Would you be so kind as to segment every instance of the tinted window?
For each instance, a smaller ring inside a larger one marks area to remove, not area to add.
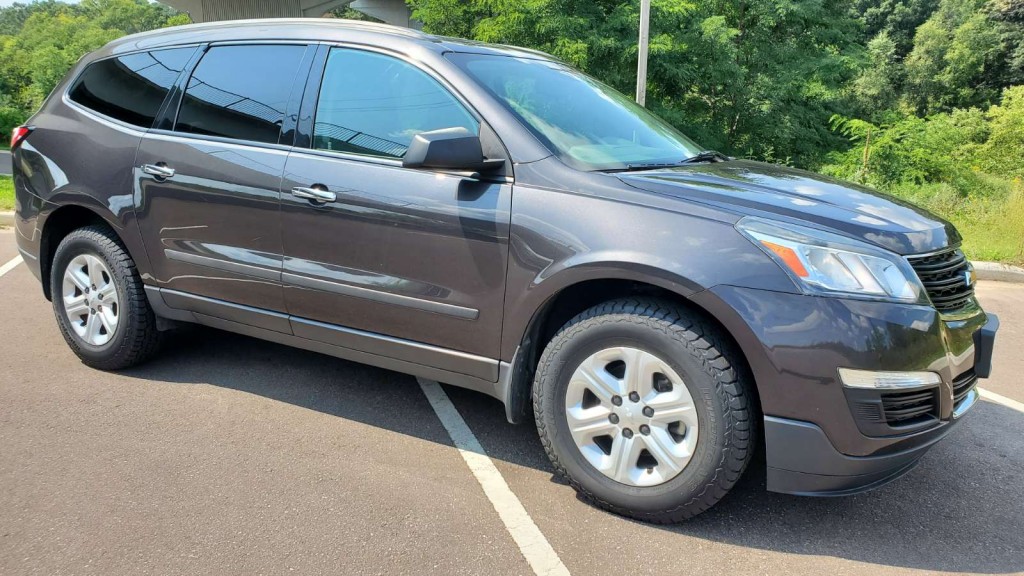
[[[319,99],[314,130],[314,148],[396,158],[402,157],[414,136],[421,132],[454,127],[463,127],[478,134],[478,123],[445,88],[424,72],[398,59],[368,52],[346,49],[332,49],[327,62]]]
[[[266,45],[262,46],[227,46],[211,48],[198,64],[188,84],[177,118],[176,131],[262,142],[277,143],[286,107],[305,48],[304,46]]]
[[[70,91],[70,99],[95,111],[119,120],[147,128],[153,124],[155,117],[169,90],[193,53],[195,49],[190,47],[140,53],[98,61],[88,66]]]

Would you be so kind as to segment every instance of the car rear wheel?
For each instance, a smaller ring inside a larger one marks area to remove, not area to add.
[[[133,261],[119,242],[113,231],[103,225],[93,225],[73,231],[63,239],[56,250],[50,277],[52,301],[58,324],[67,343],[85,364],[97,368],[109,370],[123,369],[144,362],[156,352],[160,339],[155,317],[146,298],[144,288]]]
[[[541,357],[534,386],[534,406],[540,437],[552,462],[584,498],[605,509],[636,519],[664,523],[681,521],[702,512],[719,501],[738,480],[754,452],[755,412],[745,371],[738,370],[731,359],[734,354],[715,328],[695,315],[659,300],[625,299],[600,304],[571,320],[554,336]]]

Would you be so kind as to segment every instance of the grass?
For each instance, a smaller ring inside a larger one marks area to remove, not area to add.
[[[10,176],[0,176],[0,211],[10,211],[14,210],[14,202],[15,204],[13,181]]]
[[[985,176],[979,178],[966,194],[949,184],[902,185],[893,188],[892,193],[929,210],[945,218],[955,225],[963,237],[963,249],[970,259],[1024,265],[1024,180],[1010,180]]]

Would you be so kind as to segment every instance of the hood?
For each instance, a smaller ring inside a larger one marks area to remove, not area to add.
[[[616,175],[624,182],[639,189],[715,206],[745,215],[754,215],[824,228],[853,237],[904,255],[930,252],[961,243],[961,236],[950,223],[922,209],[877,191],[850,183],[843,182],[805,171],[775,165],[743,160],[698,164],[641,172],[624,172]]]

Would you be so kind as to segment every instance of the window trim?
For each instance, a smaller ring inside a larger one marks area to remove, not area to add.
[[[296,146],[296,151],[323,156],[349,160],[364,161],[401,167],[403,159],[338,151],[322,150],[313,147],[315,121],[330,51],[336,48],[373,53],[397,59],[430,77],[452,96],[478,124],[478,134],[482,132],[483,125],[487,124],[485,119],[459,91],[441,75],[421,61],[413,58],[406,54],[381,47],[341,41],[319,43],[325,50],[321,62],[318,58],[315,69],[310,72],[309,81],[312,85],[307,84],[306,92],[313,90],[308,99],[304,96],[299,114],[298,132],[304,140],[305,147]],[[505,162],[510,162],[507,148],[498,137],[498,141],[505,151]],[[306,106],[312,106],[312,111],[307,116]]]
[[[197,134],[192,134],[163,129],[152,129],[145,132],[148,135],[179,138],[185,140],[223,144],[230,145],[236,145],[249,148],[258,148],[281,151],[290,151],[294,148],[288,145],[258,141],[237,139],[217,136]]]
[[[160,115],[151,129],[161,129],[172,130],[177,112],[186,87],[196,66],[206,52],[209,46],[209,43],[202,43],[190,58],[186,66],[170,91],[169,96],[160,111]],[[171,127],[165,128],[166,124]],[[174,116],[171,115],[173,110]]]
[[[90,61],[81,68],[71,81],[67,83],[61,94],[61,101],[66,105],[97,120],[106,122],[120,128],[126,128],[133,131],[145,133],[152,129],[161,119],[161,115],[167,105],[175,87],[185,73],[190,73],[190,67],[197,51],[195,49],[204,45],[200,42],[176,45],[162,46],[154,48],[136,50],[110,55]],[[164,100],[158,108],[154,120],[149,127],[140,126],[123,121],[87,107],[73,100],[70,93],[88,69],[100,62],[132,55],[167,50],[183,49],[192,47],[194,51],[185,67],[179,73],[175,82],[165,95]]]
[[[312,73],[311,65],[315,62],[316,49],[320,43],[314,41],[300,40],[234,40],[202,44],[199,58],[194,62],[190,62],[190,67],[182,72],[187,72],[173,108],[173,116],[169,105],[167,110],[171,128],[150,129],[151,133],[176,136],[189,139],[222,143],[238,143],[248,146],[290,150],[294,145],[281,143],[287,121],[287,114],[292,108],[293,100],[298,99],[301,103],[302,93],[294,83],[285,109],[285,120],[279,133],[277,142],[268,142],[175,131],[188,84],[203,58],[212,48],[228,46],[251,46],[280,45],[304,47],[305,51],[296,70],[296,79]],[[297,133],[298,119],[294,129]]]

